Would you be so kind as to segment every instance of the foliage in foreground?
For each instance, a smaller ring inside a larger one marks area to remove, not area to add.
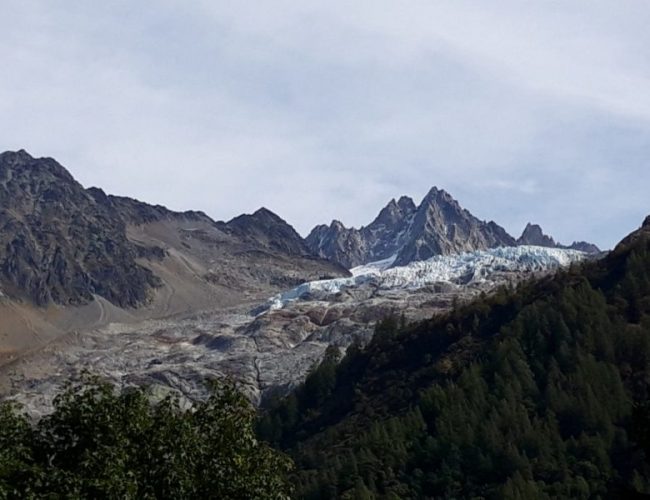
[[[230,385],[216,385],[210,400],[183,411],[177,399],[170,397],[154,404],[143,389],[132,389],[118,392],[110,385],[93,378],[86,383],[69,388],[56,398],[54,412],[35,423],[30,422],[13,404],[0,404],[0,498],[168,498],[273,499],[288,498],[290,491],[287,475],[291,468],[290,460],[257,440],[253,430],[255,412],[248,401]]]
[[[554,277],[508,289],[461,306],[449,314],[403,328],[394,317],[381,323],[367,349],[351,348],[340,363],[330,355],[311,373],[304,385],[288,397],[273,404],[259,425],[260,435],[289,451],[296,462],[296,496],[305,499],[444,498],[640,498],[650,492],[650,235],[617,250],[605,260],[563,272]]]

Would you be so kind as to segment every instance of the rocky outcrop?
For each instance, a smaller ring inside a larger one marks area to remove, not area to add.
[[[545,247],[567,249],[575,250],[591,254],[599,254],[601,251],[596,245],[582,241],[575,242],[570,245],[563,245],[557,242],[551,237],[545,234],[540,226],[536,224],[528,223],[519,239],[517,239],[517,245],[531,245]]]
[[[601,249],[594,244],[583,241],[576,241],[570,245],[566,246],[559,245],[558,248],[566,248],[581,251],[590,254],[597,254],[601,253]]]
[[[296,286],[302,281],[348,275],[347,270],[337,264],[312,256],[304,241],[291,226],[267,209],[238,217],[229,222],[215,222],[202,212],[176,212],[128,198],[108,195],[98,188],[84,189],[65,168],[50,158],[34,158],[23,150],[0,154],[0,289],[4,295],[43,306],[52,303],[63,305],[84,305],[99,296],[122,308],[134,308],[148,303],[158,287],[169,285],[168,295],[180,296],[178,292],[184,291],[185,302],[194,302],[196,296],[230,296],[228,303],[255,293],[266,294],[279,288]],[[224,301],[214,299],[215,306]]]
[[[515,241],[505,230],[493,222],[485,222],[475,217],[468,211],[464,209],[445,191],[434,187],[427,195],[419,206],[407,233],[404,244],[397,255],[394,265],[405,265],[414,261],[425,260],[435,255],[444,255],[505,246],[513,246]]]
[[[325,225],[316,226],[311,232],[306,239],[307,244],[312,252],[320,257],[329,259],[338,263],[349,269],[365,262],[368,256],[367,243],[364,238],[361,231],[355,228],[346,228],[340,221],[334,220],[329,226]]]
[[[555,248],[557,245],[553,238],[545,234],[539,225],[528,223],[519,239],[517,241],[517,245],[530,245]]]
[[[27,299],[41,306],[52,302],[60,304],[81,304],[90,301],[97,294],[122,307],[134,307],[147,302],[152,289],[161,283],[152,272],[135,262],[143,251],[127,239],[125,223],[107,206],[99,203],[59,164],[51,158],[35,159],[23,150],[16,152],[7,152],[0,155],[0,285],[8,295]]]
[[[277,215],[264,207],[251,214],[241,215],[226,223],[218,222],[218,227],[226,233],[237,237],[243,241],[262,246],[291,255],[299,255],[303,256],[312,255],[306,243],[293,227]]]
[[[416,211],[416,205],[410,197],[402,197],[397,202],[394,198],[389,203],[369,225],[359,229],[347,228],[339,221],[333,221],[329,226],[321,225],[314,228],[306,240],[309,249],[317,255],[340,263],[348,268],[354,267],[367,262],[385,259],[395,254],[402,246],[410,224]]]
[[[495,223],[481,221],[465,210],[446,192],[433,187],[418,207],[409,197],[402,197],[398,201],[392,200],[372,223],[360,229],[346,228],[336,220],[329,226],[317,226],[306,239],[307,243],[312,251],[320,256],[334,260],[348,267],[352,267],[369,262],[395,257],[395,265],[403,265],[416,260],[423,260],[435,255],[447,254],[491,248],[499,246],[513,246],[515,241],[506,231]]]
[[[404,196],[397,201],[393,200],[382,210],[374,221],[364,229],[365,236],[371,243],[366,261],[370,260],[375,261],[385,259],[394,255],[404,246],[408,233],[408,229],[412,223],[417,210],[415,203],[411,198]]]

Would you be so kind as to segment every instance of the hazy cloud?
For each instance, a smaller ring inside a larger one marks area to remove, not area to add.
[[[335,218],[356,226],[368,222],[389,199],[405,193],[419,199],[434,184],[448,190],[479,217],[496,220],[517,234],[529,220],[541,224],[559,240],[587,239],[608,247],[649,214],[650,156],[650,4],[643,1],[454,2],[361,0],[320,2],[133,1],[11,0],[3,3],[3,28],[0,34],[0,113],[1,149],[27,148],[34,155],[56,157],[84,184],[180,209],[200,209],[222,220],[267,205],[305,233],[312,226]]]

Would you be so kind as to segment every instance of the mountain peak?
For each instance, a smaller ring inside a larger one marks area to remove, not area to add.
[[[600,252],[600,250],[596,245],[582,241],[577,241],[568,246],[558,243],[551,237],[545,234],[540,226],[529,222],[526,226],[521,236],[517,241],[517,245],[528,245],[555,248],[571,249],[591,254],[595,254]]]
[[[78,184],[67,170],[55,160],[51,158],[35,158],[23,149],[16,151],[6,151],[0,154],[0,178],[2,175],[2,170],[10,169],[19,175],[25,177],[25,180],[31,183],[36,179],[39,178],[47,182],[54,180],[50,177],[48,180],[47,176],[52,176],[70,183]]]
[[[219,223],[220,228],[239,237],[244,241],[262,245],[275,250],[285,252],[290,255],[305,255],[310,254],[304,241],[291,225],[275,213],[263,207],[250,214],[245,214],[234,218],[226,223]]]
[[[411,198],[404,196],[391,200],[370,224],[360,229],[348,229],[334,222],[329,227],[317,226],[307,238],[307,243],[311,251],[317,255],[339,262],[348,267],[352,267],[373,261],[382,260],[397,255],[395,263],[401,265],[417,260],[424,260],[434,255],[489,248],[500,246],[514,246],[515,240],[502,228],[494,223],[486,223],[474,217],[466,210],[447,192],[434,186],[423,199],[418,207]]]
[[[517,245],[529,245],[547,247],[556,247],[557,245],[553,238],[544,233],[540,225],[528,222],[520,237],[517,241]]]
[[[413,199],[407,196],[401,196],[397,202],[397,205],[403,210],[409,210],[413,211],[416,209],[416,205]]]
[[[383,208],[375,219],[366,229],[370,231],[375,231],[379,229],[386,230],[386,229],[402,223],[415,212],[416,208],[415,204],[412,199],[405,197],[401,197],[398,202],[394,198]]]
[[[96,202],[94,195],[100,196],[98,190],[86,191],[65,168],[51,158],[34,158],[23,150],[0,154],[0,226],[7,228],[0,236],[0,282],[7,284],[19,294],[40,306],[50,303],[65,304],[83,304],[92,300],[94,293],[122,307],[131,307],[146,303],[151,292],[160,282],[151,272],[136,261],[142,249],[128,240],[124,221],[119,218],[110,206]]]
[[[452,201],[456,201],[448,192],[435,186],[433,186],[425,196],[422,202],[430,202],[435,200]]]
[[[417,260],[425,260],[436,255],[443,255],[476,250],[483,250],[500,246],[514,246],[515,240],[502,228],[494,223],[487,223],[477,218],[464,208],[446,191],[433,186],[421,202],[414,215],[406,236],[395,261],[395,265],[404,265]]]
[[[0,159],[6,161],[10,159],[24,161],[35,160],[25,149],[21,149],[17,151],[6,151],[0,154]]]
[[[272,220],[277,222],[281,221],[284,222],[284,220],[275,213],[265,207],[261,207],[252,214],[252,218],[253,217],[260,219]]]

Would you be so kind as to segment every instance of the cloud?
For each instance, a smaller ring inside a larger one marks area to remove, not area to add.
[[[316,224],[336,218],[353,225],[367,224],[389,199],[405,193],[419,198],[434,184],[446,189],[480,217],[497,220],[516,234],[528,220],[541,223],[560,240],[589,239],[607,247],[640,223],[648,208],[645,200],[650,181],[646,160],[650,151],[650,63],[643,56],[650,40],[646,22],[650,8],[645,2],[486,2],[306,1],[241,2],[211,1],[107,2],[101,3],[24,0],[3,5],[4,28],[0,36],[0,106],[3,149],[28,148],[33,154],[57,157],[82,183],[179,209],[202,209],[216,218],[228,218],[264,205],[291,221],[303,234]]]

